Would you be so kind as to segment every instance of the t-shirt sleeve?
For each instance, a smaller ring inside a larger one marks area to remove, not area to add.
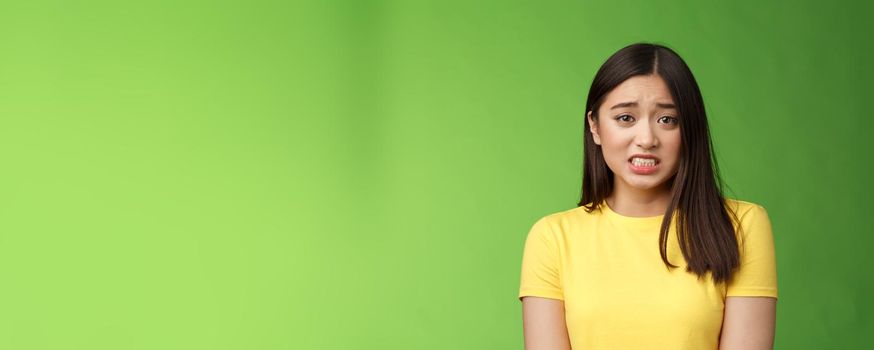
[[[561,279],[561,271],[559,247],[548,221],[545,217],[538,220],[531,228],[527,236],[524,248],[522,262],[519,295],[520,302],[524,296],[533,296],[564,300]]]
[[[777,298],[777,282],[775,248],[771,224],[767,211],[757,203],[740,218],[742,229],[740,249],[740,265],[729,281],[726,288],[726,296],[765,296]]]

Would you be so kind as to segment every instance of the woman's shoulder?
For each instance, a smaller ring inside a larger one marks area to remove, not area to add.
[[[542,216],[542,219],[553,222],[558,222],[576,219],[587,216],[596,215],[600,211],[596,206],[590,213],[585,206],[578,206],[573,208],[563,209],[558,211],[554,211],[546,214]]]
[[[726,199],[728,208],[733,212],[732,221],[735,227],[740,227],[746,232],[748,228],[760,227],[764,225],[770,225],[770,220],[769,215],[765,207],[758,203],[750,201],[735,199]]]
[[[600,214],[599,210],[596,206],[590,213],[585,206],[578,206],[576,207],[550,212],[540,217],[538,222],[550,227],[552,231],[560,234],[569,231],[575,231],[591,222],[594,217]]]
[[[582,206],[578,206],[576,207],[564,209],[557,211],[552,212],[545,215],[546,217],[557,218],[561,218],[569,216],[577,215],[580,211],[584,211],[585,208]]]
[[[761,204],[751,201],[732,198],[725,198],[725,201],[728,208],[733,211],[739,216],[741,216],[753,210],[758,209],[764,210],[764,208]]]

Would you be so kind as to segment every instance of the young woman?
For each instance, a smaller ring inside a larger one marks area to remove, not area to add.
[[[640,43],[627,46],[611,56],[598,71],[589,90],[584,127],[584,167],[582,197],[576,208],[546,215],[534,223],[527,237],[523,256],[519,297],[522,302],[525,349],[769,349],[773,347],[777,292],[776,263],[770,220],[765,209],[756,203],[725,198],[712,147],[702,96],[689,68],[676,52],[662,45]]]

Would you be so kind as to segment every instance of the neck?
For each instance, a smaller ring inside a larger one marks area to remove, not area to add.
[[[671,193],[669,188],[662,187],[650,189],[640,189],[627,186],[623,186],[617,183],[611,195],[606,198],[606,200],[611,209],[617,213],[627,216],[636,217],[646,217],[664,215],[671,198]]]

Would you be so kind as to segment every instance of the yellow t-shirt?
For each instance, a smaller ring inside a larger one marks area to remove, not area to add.
[[[628,217],[614,212],[603,202],[602,209],[587,213],[583,206],[547,215],[537,221],[528,233],[523,254],[519,297],[534,296],[563,300],[569,338],[573,349],[717,349],[724,311],[725,296],[760,296],[777,297],[776,261],[771,226],[766,210],[758,204],[726,198],[729,208],[734,209],[743,227],[743,235],[739,235],[741,265],[727,284],[714,285],[709,272],[700,282],[694,273],[685,271],[686,263],[679,248],[676,235],[676,215],[670,228],[667,249],[668,260],[679,267],[668,270],[660,256],[658,239],[662,216],[644,217]]]

